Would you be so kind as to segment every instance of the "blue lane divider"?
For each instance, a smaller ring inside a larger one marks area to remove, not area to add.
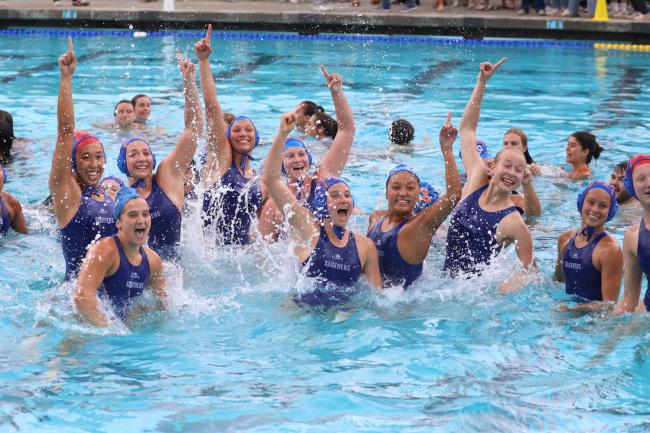
[[[459,44],[489,46],[531,47],[553,47],[594,48],[594,42],[549,40],[501,39],[483,39],[479,40],[448,37],[404,36],[341,34],[310,34],[251,32],[214,32],[213,37],[224,39],[263,40],[309,40],[332,41],[346,41],[368,43],[413,43],[450,45]],[[0,36],[40,36],[63,37],[70,36],[80,38],[102,36],[109,36],[133,38],[144,37],[173,37],[198,39],[204,37],[205,32],[175,31],[171,30],[151,32],[146,32],[135,30],[79,30],[11,28],[9,29],[0,29]]]

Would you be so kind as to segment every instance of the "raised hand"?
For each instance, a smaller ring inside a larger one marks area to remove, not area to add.
[[[342,89],[342,78],[340,74],[335,73],[329,74],[323,65],[319,66],[326,80],[329,89],[334,92],[340,92]]]
[[[505,56],[495,64],[489,63],[491,62],[486,62],[480,63],[480,70],[479,77],[483,82],[487,82],[491,77],[499,68],[506,60]]]
[[[445,123],[440,130],[439,135],[439,140],[442,152],[443,151],[451,150],[453,144],[457,137],[458,133],[458,129],[454,127],[451,122],[452,112],[449,112]]]
[[[64,55],[60,56],[58,61],[62,77],[63,76],[72,76],[77,64],[77,60],[74,51],[73,43],[71,37],[68,37],[68,50]]]
[[[532,183],[532,174],[531,170],[527,167],[526,166],[522,180],[522,186],[526,186]]]
[[[212,25],[209,23],[207,30],[206,36],[195,44],[195,52],[199,60],[207,60],[211,53],[211,41],[210,43],[212,29]]]
[[[191,60],[185,58],[178,49],[176,55],[179,67],[181,73],[184,78],[193,78],[195,74],[195,66]]]
[[[292,112],[282,113],[279,127],[279,131],[283,133],[288,134],[295,128],[297,119],[295,114]]]

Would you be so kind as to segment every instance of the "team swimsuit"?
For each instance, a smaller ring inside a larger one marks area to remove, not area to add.
[[[7,234],[11,224],[9,216],[8,209],[1,196],[0,197],[0,236],[4,236]]]
[[[145,199],[149,206],[151,218],[151,227],[148,240],[148,246],[157,253],[164,260],[171,260],[177,257],[176,248],[180,242],[181,232],[181,214],[176,206],[153,178],[151,194]]]
[[[601,272],[596,269],[593,264],[593,253],[598,243],[608,235],[604,231],[595,237],[585,246],[581,248],[576,247],[575,240],[577,233],[571,238],[563,256],[562,263],[562,267],[565,280],[566,293],[576,295],[581,298],[596,301],[602,301]]]
[[[650,231],[646,228],[643,217],[640,223],[637,248],[637,256],[640,266],[648,281],[650,281]],[[645,292],[644,303],[647,310],[650,311],[650,288]]]

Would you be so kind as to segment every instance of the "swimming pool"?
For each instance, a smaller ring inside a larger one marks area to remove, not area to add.
[[[579,223],[574,198],[583,185],[549,175],[534,179],[546,214],[531,225],[543,278],[518,294],[498,297],[493,286],[514,258],[512,251],[502,257],[494,273],[471,285],[440,278],[442,243],[433,246],[422,277],[407,294],[363,295],[346,321],[331,314],[306,313],[287,301],[295,280],[286,246],[208,249],[194,229],[197,220],[186,219],[183,236],[184,270],[170,269],[172,311],[143,318],[129,328],[92,329],[74,319],[69,287],[61,284],[64,267],[53,221],[35,205],[47,195],[47,177],[56,135],[57,58],[67,48],[63,30],[56,35],[0,34],[0,106],[14,113],[16,136],[31,138],[7,168],[13,180],[4,187],[24,202],[34,235],[4,239],[0,253],[0,420],[1,431],[123,432],[312,431],[408,432],[453,431],[646,431],[650,408],[649,319],[645,316],[601,320],[600,314],[580,315],[556,312],[564,287],[550,281],[558,233]],[[478,134],[494,151],[504,131],[513,125],[528,131],[531,155],[550,172],[563,161],[566,136],[577,129],[591,129],[607,149],[594,167],[594,178],[608,179],[612,166],[632,153],[646,150],[650,57],[644,53],[593,50],[588,44],[464,43],[432,38],[276,39],[257,33],[227,33],[213,41],[213,67],[223,108],[255,119],[264,141],[254,155],[263,157],[276,130],[280,113],[309,98],[333,109],[318,64],[342,74],[347,95],[356,115],[357,134],[346,176],[363,214],[354,220],[354,227],[364,232],[369,211],[381,206],[386,172],[398,161],[408,162],[436,187],[443,187],[441,159],[436,137],[448,111],[453,111],[456,125],[473,87],[480,60],[509,59],[487,88]],[[79,34],[74,43],[79,61],[74,82],[77,127],[98,131],[109,153],[106,174],[118,174],[114,160],[122,137],[91,128],[94,121],[110,120],[115,101],[142,92],[154,97],[154,122],[168,131],[152,145],[162,155],[172,147],[182,127],[182,89],[175,61],[176,48],[191,54],[196,37],[170,34],[139,38],[99,32]],[[388,124],[397,117],[407,117],[415,126],[417,147],[413,155],[386,154]],[[610,226],[621,241],[624,225],[636,217],[622,215]]]

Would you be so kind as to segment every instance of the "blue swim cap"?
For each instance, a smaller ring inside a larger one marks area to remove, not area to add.
[[[637,199],[636,193],[634,189],[632,176],[635,169],[639,166],[645,164],[650,163],[650,154],[638,154],[631,158],[628,163],[624,179],[624,185],[629,195]]]
[[[118,192],[116,198],[116,202],[114,210],[114,216],[117,221],[121,213],[124,206],[129,200],[139,198],[143,198],[138,194],[136,189],[129,187],[122,187]]]
[[[302,141],[294,137],[288,137],[285,142],[284,147],[285,153],[289,149],[293,147],[299,147],[304,149],[308,157],[309,166],[311,167],[313,162],[312,156],[311,154]],[[282,174],[286,174],[285,168],[283,163],[281,168]]]
[[[439,198],[439,193],[427,182],[420,182],[420,190],[416,204],[413,211],[417,214],[423,211],[435,203]]]
[[[315,216],[321,221],[331,217],[330,216],[327,205],[327,191],[333,186],[337,184],[345,184],[349,190],[349,185],[342,179],[334,177],[319,179],[314,192],[314,200]],[[353,208],[354,206],[354,199],[353,201]]]
[[[415,176],[419,184],[420,180],[419,177],[413,169],[413,168],[404,164],[398,164],[392,169],[390,171],[387,177],[386,184],[387,186],[391,177],[396,174],[400,172],[407,172]]]
[[[7,183],[8,181],[8,176],[5,168],[0,163],[0,170],[2,171],[3,179],[3,185]]]
[[[255,141],[253,149],[258,145],[260,140],[260,136],[258,131],[255,125],[251,119],[245,116],[238,116],[231,121],[226,130],[226,136],[228,140],[230,140],[232,127],[239,121],[246,120],[250,122],[253,126],[255,133]],[[253,160],[253,158],[250,154],[250,152],[242,154],[242,159],[240,165],[241,170],[245,169],[246,158]]]
[[[616,214],[619,206],[618,205],[613,187],[605,182],[599,181],[593,181],[578,195],[577,200],[577,207],[580,214],[581,214],[584,203],[585,198],[587,193],[591,190],[597,188],[601,189],[607,192],[610,196],[611,201],[609,210],[607,218],[605,222],[609,222]]]
[[[73,139],[71,161],[71,167],[72,171],[77,171],[77,163],[76,158],[78,150],[79,150],[86,145],[94,142],[100,144],[101,147],[104,154],[104,159],[106,159],[105,153],[103,145],[96,135],[87,132],[81,131],[75,131],[73,134]]]
[[[477,139],[476,146],[477,151],[482,159],[490,158],[494,157],[488,152],[486,143],[483,141],[479,139]],[[459,156],[462,160],[462,152],[463,151],[459,150]]]
[[[136,141],[141,141],[147,145],[151,153],[153,161],[153,165],[152,170],[156,168],[156,157],[152,150],[148,142],[140,138],[132,138],[128,140],[128,141],[121,145],[118,156],[117,161],[117,165],[120,171],[126,175],[126,176],[130,176],[127,165],[126,160],[126,153],[128,145]]]

